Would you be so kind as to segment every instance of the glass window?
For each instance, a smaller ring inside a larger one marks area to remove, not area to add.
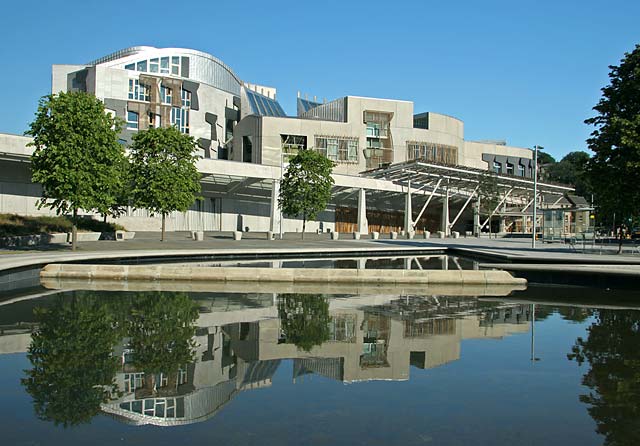
[[[190,92],[186,90],[182,89],[182,106],[185,107],[190,107],[191,101],[191,92]]]
[[[349,141],[348,142],[348,161],[357,161],[358,155],[358,141],[356,140],[351,140]]]
[[[149,60],[149,71],[152,73],[158,73],[159,71],[159,62],[158,58],[154,58]]]
[[[150,102],[150,86],[139,82],[139,80],[135,79],[129,79],[129,91],[128,98],[133,100]]]
[[[171,111],[171,124],[179,129],[181,133],[189,134],[189,109],[183,108],[173,107]]]
[[[127,126],[126,124],[127,129],[137,130],[139,128],[138,125],[138,113],[130,111],[128,111],[127,114]]]
[[[137,62],[137,71],[142,72],[146,72],[147,70],[147,61],[145,60],[143,61],[141,61]]]
[[[129,64],[128,64],[123,67],[127,70],[131,70],[135,71],[135,64],[133,63]]]
[[[493,171],[496,173],[501,173],[501,167],[502,169],[501,163],[497,162],[494,161],[493,166]]]
[[[169,74],[169,57],[162,57],[161,59],[160,72],[164,74]]]
[[[168,87],[162,86],[161,87],[160,91],[161,97],[161,103],[171,105],[172,101],[172,89]]]
[[[509,163],[508,162],[506,166],[507,174],[512,175],[514,174],[514,165]]]
[[[178,76],[180,73],[180,57],[176,56],[172,56],[171,61],[171,74],[174,75]]]
[[[327,140],[327,158],[331,159],[332,160],[338,160],[338,140],[333,138],[331,138]]]
[[[518,167],[518,176],[523,177],[525,176],[525,168],[524,166],[519,164]]]
[[[148,116],[149,116],[149,127],[152,128],[159,128],[162,126],[161,123],[161,115],[156,114],[152,112],[150,112]]]
[[[371,122],[367,122],[366,135],[366,136],[371,137],[379,137],[380,135],[380,124]]]

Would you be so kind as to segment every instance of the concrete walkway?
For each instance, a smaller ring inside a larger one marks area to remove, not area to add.
[[[230,233],[205,233],[205,241],[193,241],[186,232],[167,233],[166,242],[159,242],[160,233],[137,233],[135,239],[122,242],[110,241],[84,242],[79,244],[78,251],[72,252],[68,246],[51,245],[46,249],[6,250],[0,251],[0,271],[24,267],[45,265],[51,263],[79,262],[127,259],[133,261],[174,260],[178,261],[207,259],[216,260],[235,258],[247,259],[285,257],[316,257],[390,255],[420,256],[433,252],[445,252],[482,258],[488,261],[510,264],[501,266],[509,270],[513,263],[535,265],[546,264],[589,265],[600,273],[614,271],[609,265],[626,265],[625,274],[640,276],[640,254],[615,255],[616,246],[605,247],[598,253],[579,253],[567,245],[538,243],[536,249],[531,249],[531,241],[524,239],[461,238],[457,239],[368,240],[330,240],[328,234],[305,234],[305,240],[300,240],[300,234],[286,234],[285,240],[266,240],[265,233],[245,233],[240,241],[233,240]]]

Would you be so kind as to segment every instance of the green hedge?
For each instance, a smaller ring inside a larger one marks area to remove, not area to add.
[[[72,223],[70,218],[66,216],[22,216],[14,214],[0,214],[0,237],[30,235],[48,233],[60,233],[71,232],[72,228]],[[89,217],[80,217],[78,223],[78,230],[84,232],[115,232],[115,230],[124,230],[123,226],[116,224],[102,222]]]

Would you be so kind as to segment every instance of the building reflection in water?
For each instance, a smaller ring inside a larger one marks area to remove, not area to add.
[[[122,369],[117,373],[116,382],[123,393],[101,406],[102,411],[128,423],[170,426],[199,422],[215,416],[238,392],[269,386],[282,360],[293,359],[293,381],[312,374],[347,383],[377,380],[409,380],[411,366],[423,369],[433,368],[460,358],[460,342],[465,339],[498,338],[514,333],[526,333],[529,329],[529,305],[489,304],[470,298],[434,296],[364,296],[341,299],[313,296],[315,302],[310,310],[308,295],[281,294],[246,296],[242,305],[209,301],[202,301],[196,331],[196,360],[179,369],[177,377],[154,376],[159,391],[150,396],[144,393],[145,374],[131,365],[130,358],[136,353],[121,347],[117,353],[122,356]],[[324,328],[312,322],[320,316]],[[311,335],[299,331],[313,330]]]

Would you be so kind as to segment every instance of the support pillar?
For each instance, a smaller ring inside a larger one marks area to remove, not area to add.
[[[273,180],[272,185],[271,195],[270,212],[270,230],[274,233],[281,233],[281,216],[280,209],[278,205],[278,200],[280,188],[280,184],[279,180]]]
[[[413,231],[412,211],[411,188],[411,183],[409,180],[407,188],[407,192],[405,200],[405,215],[404,228],[406,235]]]
[[[501,215],[499,222],[499,232],[502,233],[506,233],[506,217],[502,217]]]
[[[451,232],[450,230],[449,203],[449,190],[448,185],[445,190],[445,193],[443,197],[443,207],[442,212],[441,229],[445,234],[445,236],[450,236]]]
[[[476,204],[474,207],[473,224],[473,228],[474,234],[476,237],[480,237],[481,233],[480,211],[481,207],[481,200],[479,196],[478,196]]]
[[[361,188],[358,194],[358,214],[357,218],[358,232],[361,234],[368,234],[369,232],[368,227],[368,223],[366,215],[366,193],[365,189]]]

